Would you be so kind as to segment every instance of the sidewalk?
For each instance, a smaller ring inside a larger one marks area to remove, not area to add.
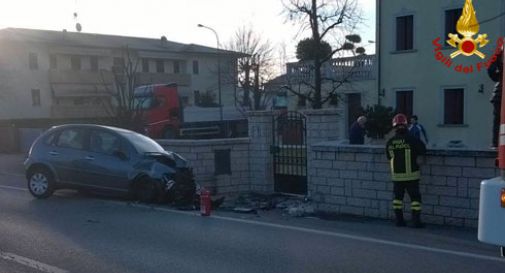
[[[25,158],[25,154],[0,154],[0,173],[19,174],[24,174],[24,171],[23,162]]]

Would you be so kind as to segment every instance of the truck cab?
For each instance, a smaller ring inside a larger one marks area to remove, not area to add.
[[[176,138],[182,123],[182,111],[176,84],[154,84],[136,87],[134,93],[134,103],[138,112],[142,116],[144,133],[153,138]]]

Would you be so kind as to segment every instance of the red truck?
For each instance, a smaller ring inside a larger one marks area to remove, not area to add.
[[[204,138],[219,137],[240,136],[247,135],[247,121],[242,114],[233,107],[223,107],[223,119],[220,118],[220,107],[195,107],[197,106],[184,107],[181,102],[176,84],[152,84],[136,87],[134,93],[134,104],[142,115],[143,125],[143,133],[152,138],[163,138],[167,139],[180,138]]]

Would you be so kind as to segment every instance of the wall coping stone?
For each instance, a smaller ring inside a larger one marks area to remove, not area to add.
[[[266,111],[247,111],[246,114],[249,117],[255,117],[268,116],[272,116],[277,112],[281,112],[279,111],[272,111],[268,110]]]
[[[358,153],[385,154],[385,145],[361,145],[341,144],[340,141],[328,141],[314,144],[311,147],[312,151],[319,152],[337,152]],[[480,150],[473,150],[451,149],[428,149],[426,155],[431,156],[444,156],[467,157],[477,157],[494,158],[498,155],[496,151]]]
[[[154,140],[162,146],[200,146],[227,145],[246,144],[250,144],[250,138],[236,138],[214,139],[178,139],[172,140],[160,139]]]
[[[338,109],[332,108],[334,109],[309,109],[301,110],[300,112],[305,115],[313,116],[317,116],[336,115],[340,115],[344,112],[343,111]]]

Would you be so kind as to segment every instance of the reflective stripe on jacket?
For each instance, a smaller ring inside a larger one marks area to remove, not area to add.
[[[417,163],[417,156],[425,153],[426,148],[423,142],[416,138],[408,134],[397,134],[387,142],[386,151],[387,157],[390,162],[391,175],[393,181],[408,181],[420,179],[419,165]]]

